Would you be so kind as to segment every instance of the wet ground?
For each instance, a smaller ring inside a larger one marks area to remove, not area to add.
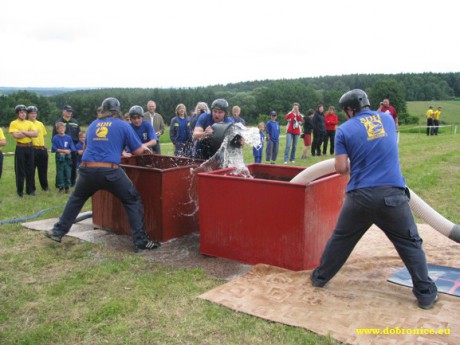
[[[231,280],[236,277],[244,274],[252,268],[252,266],[230,260],[202,255],[199,250],[200,244],[199,233],[195,233],[163,243],[160,248],[153,250],[145,250],[135,254],[144,256],[153,262],[183,268],[198,268],[203,270],[208,276],[220,279]],[[117,235],[105,230],[95,229],[91,217],[73,225],[68,236],[78,238],[84,241],[103,244],[109,247],[115,251],[129,252],[133,252],[133,245],[130,237]],[[51,229],[53,225],[58,219],[55,218],[25,223],[21,225],[31,230],[43,231]]]

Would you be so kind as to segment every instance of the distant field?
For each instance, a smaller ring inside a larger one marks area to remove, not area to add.
[[[425,115],[427,110],[430,105],[436,108],[440,106],[443,108],[440,119],[441,123],[456,124],[460,124],[460,99],[449,101],[427,101],[407,102],[407,109],[409,114],[413,116],[417,116],[419,119],[419,124],[426,124],[426,117]]]

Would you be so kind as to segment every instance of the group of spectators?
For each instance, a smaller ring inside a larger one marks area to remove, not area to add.
[[[292,110],[284,116],[287,123],[286,130],[286,145],[284,153],[284,164],[288,164],[288,162],[295,164],[297,144],[300,136],[303,140],[304,147],[301,159],[306,159],[308,148],[311,147],[311,156],[319,156],[327,154],[328,146],[330,154],[333,155],[335,145],[334,140],[338,117],[333,106],[330,106],[326,115],[324,112],[324,105],[320,104],[315,110],[309,109],[306,115],[300,113],[300,105],[297,103],[293,103]],[[277,121],[277,112],[273,110],[270,114],[270,119],[267,123],[266,128],[267,147],[266,150],[266,161],[275,164],[279,148],[279,143],[280,127]]]
[[[426,132],[427,136],[434,135],[438,135],[439,123],[439,119],[442,111],[442,107],[440,106],[436,109],[438,110],[433,110],[433,106],[430,105],[429,108],[426,113],[427,123],[427,127]]]

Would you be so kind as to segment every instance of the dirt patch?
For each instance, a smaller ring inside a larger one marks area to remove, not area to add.
[[[144,250],[135,255],[142,255],[152,262],[182,268],[195,268],[202,269],[209,276],[220,279],[231,280],[236,277],[244,274],[250,270],[253,266],[226,259],[202,255],[200,252],[200,238],[198,232],[162,243],[160,248],[153,250]],[[108,231],[96,229],[92,223],[92,219],[88,218],[79,223],[73,225],[68,236],[77,238],[84,241],[103,244],[115,251],[120,252],[135,252],[131,238],[128,236],[117,235]],[[34,222],[24,223],[21,225],[32,230],[49,230],[57,222],[57,218],[53,218]],[[66,238],[62,239],[65,243]]]

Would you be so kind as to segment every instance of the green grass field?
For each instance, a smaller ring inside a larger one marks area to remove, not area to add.
[[[128,253],[118,253],[101,245],[81,242],[75,239],[67,239],[61,244],[56,244],[44,238],[42,233],[26,230],[16,223],[0,225],[0,344],[212,344],[334,344],[330,338],[318,336],[306,330],[270,322],[233,311],[195,297],[224,282],[207,276],[200,269],[179,269],[150,262],[146,257]],[[401,165],[408,185],[429,204],[454,223],[460,224],[460,134],[441,134],[436,137],[402,131],[399,144]],[[68,195],[38,191],[36,197],[16,198],[13,157],[5,157],[3,176],[0,180],[0,221],[34,214],[43,209],[53,207],[37,219],[44,219],[59,216]],[[299,159],[302,148],[299,144],[297,165],[309,166],[331,156]],[[50,155],[49,182],[54,185],[54,156]],[[245,162],[253,162],[251,148],[244,148]],[[282,139],[277,163],[281,164],[285,145]],[[164,144],[163,154],[172,154],[172,145]],[[91,209],[88,202],[84,209]]]

